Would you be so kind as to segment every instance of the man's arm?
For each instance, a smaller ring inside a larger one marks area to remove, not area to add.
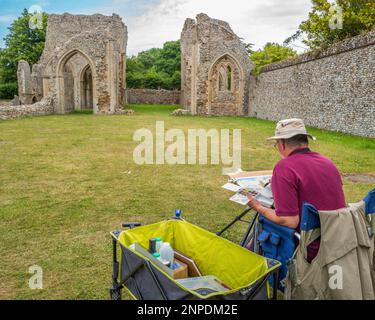
[[[272,209],[267,208],[261,205],[255,198],[250,195],[248,195],[249,201],[249,207],[253,208],[255,210],[260,214],[269,220],[279,225],[293,229],[297,229],[299,225],[300,221],[300,220],[299,216],[277,216],[276,211]]]

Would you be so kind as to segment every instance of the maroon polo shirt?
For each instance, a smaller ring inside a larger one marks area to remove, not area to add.
[[[278,216],[301,216],[303,204],[306,202],[312,204],[320,211],[329,211],[341,209],[346,207],[346,203],[341,176],[334,163],[329,159],[318,153],[312,152],[307,148],[301,148],[291,153],[287,158],[280,161],[276,166],[273,173],[272,184],[272,188],[274,196],[276,212]],[[316,256],[319,250],[320,242],[316,241],[308,249],[308,259],[310,263]],[[300,227],[298,227],[298,232],[300,232]]]

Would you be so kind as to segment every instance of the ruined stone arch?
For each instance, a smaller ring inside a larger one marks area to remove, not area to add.
[[[191,19],[186,20],[181,36],[181,55],[182,59],[181,82],[181,99],[184,109],[189,110],[192,114],[221,116],[234,115],[248,115],[250,96],[251,74],[254,66],[249,57],[244,44],[241,40],[233,31],[227,22],[211,18],[205,14],[199,14],[195,20]]]
[[[208,79],[208,107],[207,114],[212,115],[243,115],[244,91],[244,85],[245,77],[244,72],[240,64],[236,58],[230,54],[227,53],[217,58],[210,68]]]
[[[66,113],[67,111],[66,100],[64,74],[64,69],[67,64],[71,58],[77,54],[81,55],[87,61],[87,65],[91,70],[92,74],[93,100],[93,107],[94,113],[98,113],[98,104],[96,87],[96,83],[97,79],[96,74],[95,65],[92,59],[84,52],[77,48],[75,48],[68,51],[61,55],[61,57],[58,61],[56,70],[57,86],[57,113]],[[81,102],[78,103],[81,104]]]
[[[91,70],[90,64],[88,64],[80,71],[80,75],[79,77],[80,81],[84,80],[85,72],[90,68]]]
[[[85,15],[73,15],[66,13],[62,15],[51,14],[48,18],[48,25],[44,50],[38,63],[32,66],[32,75],[26,62],[20,61],[19,80],[21,84],[26,83],[26,85],[20,85],[19,93],[22,98],[29,99],[33,94],[39,102],[44,98],[48,98],[55,113],[63,114],[75,110],[80,110],[83,105],[81,91],[81,80],[85,73],[92,83],[89,87],[90,92],[92,88],[92,109],[95,114],[105,115],[122,113],[122,109],[126,104],[126,62],[127,28],[119,15],[105,16],[98,14],[89,16]],[[69,108],[65,102],[65,96],[69,96]],[[65,95],[66,87],[69,87],[69,94]],[[91,73],[87,74],[87,70],[83,68],[89,68]],[[66,79],[64,79],[64,68],[65,70]]]

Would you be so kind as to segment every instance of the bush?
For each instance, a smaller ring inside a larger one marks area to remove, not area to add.
[[[164,89],[169,90],[180,89],[181,85],[181,75],[180,71],[181,67],[181,62],[180,41],[171,41],[164,44],[163,48],[154,48],[140,53],[136,56],[130,57],[127,60],[127,88],[150,89]]]
[[[0,84],[0,99],[13,99],[15,95],[19,94],[18,93],[18,84],[16,83],[6,83],[4,84]]]

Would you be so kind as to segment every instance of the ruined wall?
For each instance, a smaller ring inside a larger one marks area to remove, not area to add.
[[[226,22],[210,18],[204,14],[199,14],[195,20],[191,19],[186,20],[181,36],[182,66],[182,105],[193,114],[206,115],[243,115],[248,113],[250,76],[253,66],[247,54],[245,46]]]
[[[322,52],[315,52],[303,55],[291,60],[267,66],[261,75],[256,79],[251,91],[251,100],[249,115],[264,119],[276,121],[287,118],[303,118],[308,125],[319,128],[375,138],[375,31],[339,43]]]
[[[89,16],[83,15],[72,15],[67,13],[62,15],[49,15],[45,48],[39,63],[32,68],[32,85],[35,95],[39,101],[42,97],[55,96],[55,113],[64,113],[72,111],[70,94],[67,100],[67,90],[74,88],[73,98],[75,105],[73,110],[81,107],[80,97],[82,90],[79,86],[81,80],[74,71],[74,83],[67,82],[65,71],[67,65],[79,72],[87,65],[91,68],[93,83],[93,108],[95,114],[115,114],[126,104],[126,80],[125,76],[126,68],[127,29],[119,15],[105,16],[98,14]]]
[[[28,62],[24,60],[20,60],[18,65],[17,76],[18,81],[19,101],[20,104],[32,104],[33,102],[34,97],[32,85],[31,70],[30,66]]]
[[[163,90],[141,89],[127,89],[128,104],[153,104],[172,105],[176,105],[180,104],[181,100],[181,92],[176,90],[176,91]]]
[[[0,106],[0,119],[3,120],[14,119],[27,116],[42,116],[49,115],[54,113],[53,102],[51,97],[47,97],[36,103],[31,105],[22,105],[14,106],[10,105],[4,106]]]

